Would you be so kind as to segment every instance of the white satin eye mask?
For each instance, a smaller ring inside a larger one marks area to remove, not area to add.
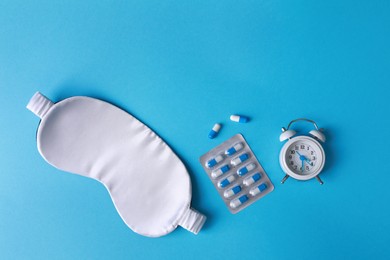
[[[107,188],[117,210],[125,223],[135,232],[144,236],[157,237],[165,235],[171,232],[179,225],[196,234],[200,231],[206,219],[205,216],[190,208],[191,196],[191,182],[187,171],[184,165],[163,140],[150,129],[128,113],[106,102],[88,97],[72,97],[61,101],[55,104],[38,92],[32,98],[26,107],[42,119],[37,132],[37,144],[39,152],[48,163],[61,170],[92,178],[99,181]]]

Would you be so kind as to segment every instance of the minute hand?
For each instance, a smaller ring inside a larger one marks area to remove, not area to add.
[[[312,162],[308,159],[305,157],[305,161],[310,165],[313,166]]]
[[[312,165],[310,160],[304,156],[303,156],[297,151],[296,153],[300,156],[300,160],[305,161],[310,165]]]

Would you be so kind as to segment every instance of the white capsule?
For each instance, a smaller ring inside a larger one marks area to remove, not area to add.
[[[260,173],[257,173],[245,179],[244,180],[243,182],[245,186],[249,186],[258,181],[261,177]]]
[[[238,185],[234,187],[225,191],[224,193],[224,197],[227,198],[228,198],[240,192],[241,191],[241,187],[242,186]]]
[[[231,164],[235,166],[239,165],[241,163],[249,158],[248,154],[245,153],[231,160]]]
[[[211,178],[216,178],[227,172],[230,169],[228,165],[224,165],[224,166],[216,170],[212,171],[211,175],[213,177]]]
[[[214,158],[213,158],[206,162],[206,167],[211,168],[216,165],[223,160],[223,156],[222,155],[218,155]]]
[[[231,115],[230,118],[231,121],[242,123],[247,123],[249,120],[249,118],[245,116],[239,115]]]
[[[262,183],[262,184],[250,190],[250,194],[253,196],[255,196],[260,193],[264,191],[267,187],[268,186],[264,183]]]
[[[243,147],[242,143],[238,143],[234,145],[225,151],[225,153],[226,155],[230,156],[241,150]]]
[[[221,125],[217,123],[218,124],[215,124],[209,133],[208,137],[211,139],[215,138],[218,134],[221,128]]]
[[[237,170],[237,174],[240,176],[243,176],[252,170],[256,168],[256,165],[254,163],[250,163],[250,164]]]
[[[247,201],[248,201],[248,199],[247,195],[244,195],[240,197],[231,201],[230,203],[230,207],[232,208],[236,208],[241,205]]]
[[[218,183],[218,185],[221,189],[222,188],[226,187],[232,183],[235,179],[234,175],[232,175],[223,180]]]

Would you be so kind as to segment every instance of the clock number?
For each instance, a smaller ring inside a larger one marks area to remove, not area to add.
[[[295,150],[291,150],[291,154],[295,154]]]
[[[292,161],[289,162],[291,163],[289,164],[294,165],[294,162]]]
[[[295,148],[295,150],[299,150],[299,146],[296,145]]]
[[[316,160],[316,157],[314,156],[313,155],[312,160]]]
[[[306,166],[306,170],[309,170],[309,166]]]
[[[292,155],[289,155],[289,159],[292,159]]]
[[[301,149],[305,149],[305,145],[301,145],[300,147]]]
[[[315,154],[314,153],[314,151],[311,151],[311,155]]]

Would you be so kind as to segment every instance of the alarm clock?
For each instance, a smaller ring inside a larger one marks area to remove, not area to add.
[[[326,141],[325,135],[323,133],[323,129],[319,129],[316,123],[312,120],[304,118],[300,118],[291,121],[288,125],[286,130],[283,126],[280,138],[281,142],[287,141],[283,146],[280,152],[279,160],[281,168],[286,174],[281,182],[282,184],[290,177],[302,181],[306,181],[315,177],[322,186],[323,182],[318,175],[320,174],[325,164],[325,153],[321,144]],[[314,124],[315,129],[310,131],[308,135],[297,135],[296,131],[290,129],[291,125],[299,121],[304,121]]]

